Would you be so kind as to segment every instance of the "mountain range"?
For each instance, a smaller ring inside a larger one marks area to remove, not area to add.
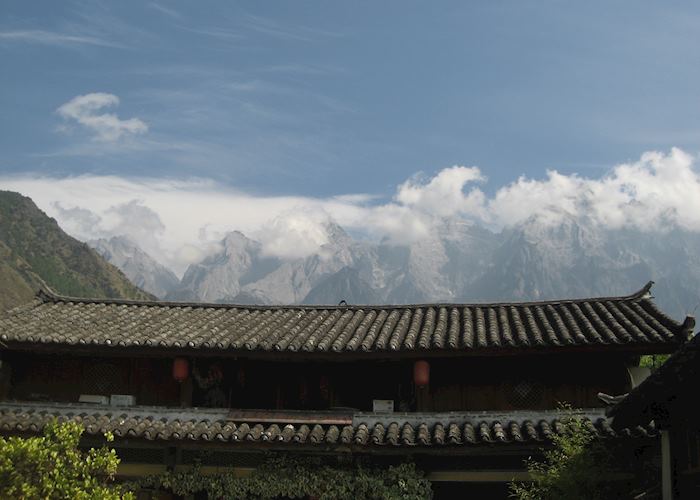
[[[266,255],[262,244],[237,231],[229,233],[221,242],[220,249],[187,269],[181,280],[140,249],[137,243],[120,238],[90,242],[106,259],[121,269],[135,283],[157,296],[168,300],[266,304],[290,303],[336,304],[343,300],[351,304],[505,301],[623,295],[638,290],[649,280],[657,282],[653,290],[661,307],[676,318],[693,313],[700,303],[700,275],[700,234],[673,229],[663,233],[626,229],[608,230],[584,218],[578,218],[562,213],[555,220],[533,217],[516,226],[496,232],[467,221],[445,220],[435,224],[429,237],[406,245],[397,245],[387,241],[372,242],[353,239],[337,224],[329,222],[325,228],[329,241],[307,258],[283,259]]]
[[[469,221],[451,219],[435,222],[428,237],[403,245],[352,238],[341,226],[329,221],[324,227],[328,241],[313,254],[304,258],[284,259],[266,254],[263,244],[236,230],[226,235],[215,252],[189,267],[181,278],[140,248],[138,243],[123,236],[91,240],[86,244],[67,235],[27,197],[0,190],[0,310],[29,301],[38,287],[47,286],[64,295],[89,297],[158,298],[177,301],[226,302],[244,304],[336,304],[342,301],[351,304],[509,301],[620,295],[639,289],[649,280],[657,282],[653,290],[661,307],[676,319],[694,313],[700,303],[700,234],[669,227],[664,232],[629,229],[607,229],[583,217],[560,213],[553,218],[532,217],[516,226],[494,231]]]

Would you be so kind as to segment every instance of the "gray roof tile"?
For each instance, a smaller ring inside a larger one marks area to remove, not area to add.
[[[694,323],[689,317],[682,324],[671,319],[656,307],[649,294],[650,284],[631,296],[590,299],[492,304],[444,304],[365,306],[262,306],[155,302],[61,297],[42,290],[34,302],[11,311],[0,320],[0,339],[8,346],[15,344],[89,345],[117,347],[139,346],[188,350],[209,349],[240,351],[279,351],[313,353],[424,351],[430,350],[467,351],[481,349],[498,349],[589,346],[594,345],[660,346],[680,343],[688,338]]]

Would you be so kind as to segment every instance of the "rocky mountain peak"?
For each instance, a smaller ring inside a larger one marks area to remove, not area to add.
[[[107,239],[90,240],[88,244],[93,248],[106,260],[120,269],[129,279],[134,284],[159,298],[165,297],[169,291],[179,285],[179,280],[175,274],[157,261],[143,250],[127,236],[118,235]]]
[[[700,235],[679,231],[664,233],[670,241],[660,241],[658,235],[630,229],[610,230],[590,220],[559,212],[556,217],[531,217],[520,224],[495,233],[471,221],[444,220],[436,223],[429,237],[406,245],[353,240],[341,226],[332,222],[327,223],[328,240],[315,254],[302,258],[285,259],[266,256],[260,243],[238,231],[227,234],[222,240],[218,251],[188,268],[181,282],[167,293],[167,298],[177,300],[266,304],[279,303],[312,303],[335,304],[344,299],[354,303],[394,303],[525,300],[612,295],[629,293],[651,279],[656,280],[660,304],[677,316],[692,309],[700,301],[695,290],[700,289],[700,259],[694,249],[700,246]],[[129,244],[119,239],[112,244],[112,253]]]

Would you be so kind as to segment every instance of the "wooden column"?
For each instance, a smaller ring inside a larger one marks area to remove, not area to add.
[[[185,408],[192,407],[193,391],[193,380],[191,375],[184,380],[180,384],[180,407]]]
[[[673,500],[673,478],[670,435],[669,430],[661,430],[661,443],[662,465],[662,500]]]

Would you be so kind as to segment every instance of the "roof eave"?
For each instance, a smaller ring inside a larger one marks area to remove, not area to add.
[[[22,342],[6,341],[6,350],[84,355],[105,354],[117,357],[174,357],[179,356],[202,357],[215,357],[283,361],[326,360],[338,362],[364,360],[435,359],[455,358],[569,355],[600,353],[619,355],[637,355],[670,354],[676,351],[681,344],[680,339],[661,343],[566,345],[555,346],[505,347],[494,347],[463,349],[448,348],[380,350],[304,351],[283,351],[256,349],[257,350],[218,348],[200,348],[164,346],[85,344],[77,343],[73,344],[46,342]]]

